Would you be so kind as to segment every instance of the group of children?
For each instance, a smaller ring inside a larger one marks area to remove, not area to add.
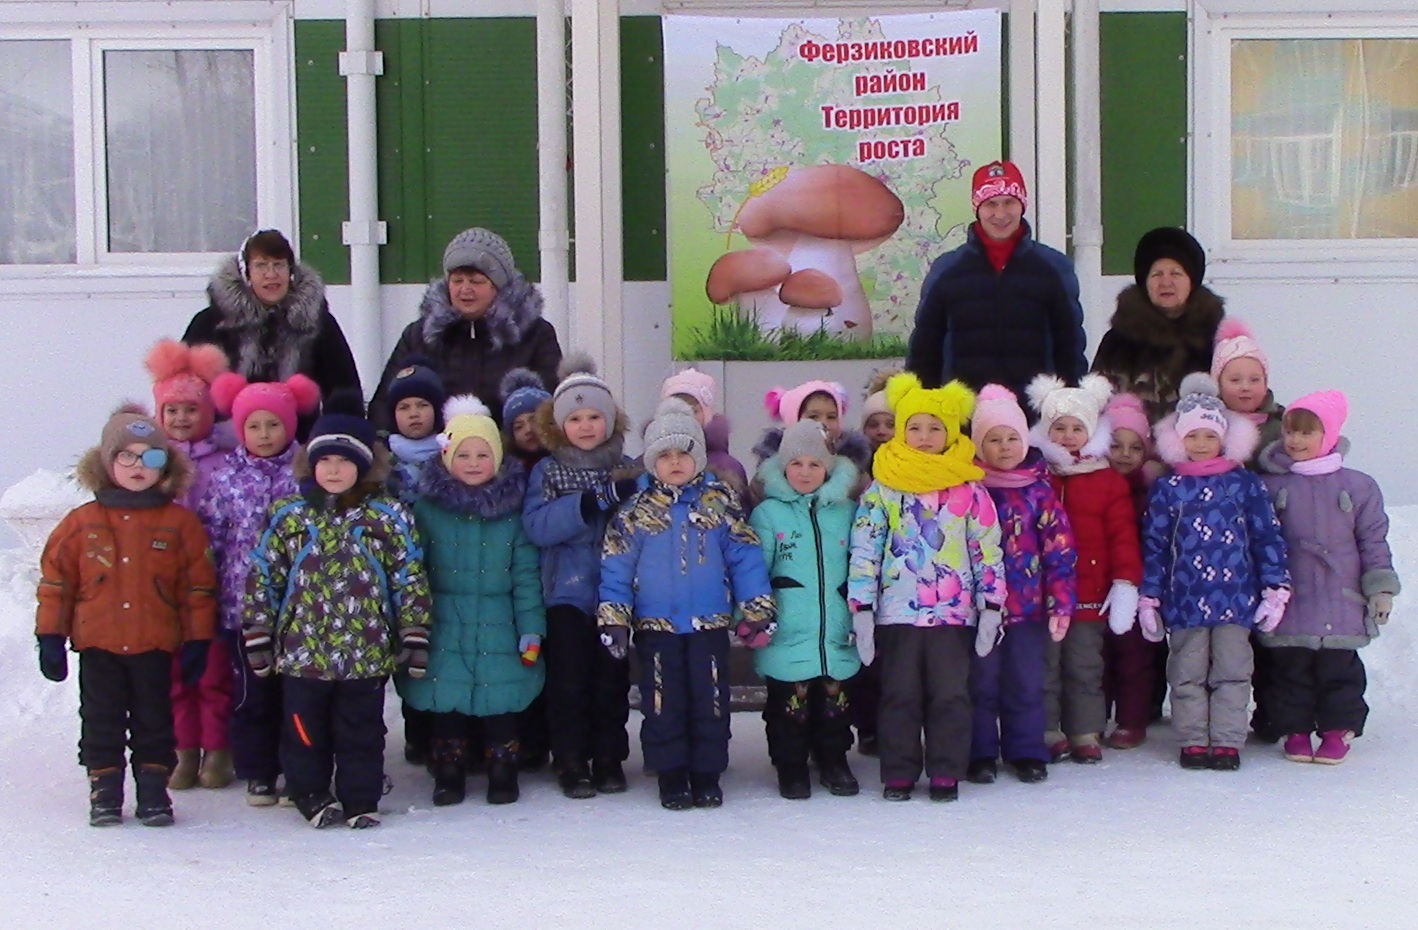
[[[624,453],[628,419],[587,358],[568,357],[552,390],[526,371],[504,379],[500,427],[478,397],[446,397],[436,372],[416,361],[396,375],[388,392],[397,432],[381,442],[356,398],[329,397],[305,444],[295,443],[297,418],[321,405],[312,382],[247,383],[209,349],[164,340],[150,354],[156,416],[122,407],[77,470],[96,498],[66,516],[43,551],[37,629],[42,673],[63,680],[69,645],[80,654],[81,762],[89,771],[92,824],[121,822],[126,743],[143,824],[172,823],[169,788],[220,787],[242,778],[253,806],[289,800],[313,826],[374,827],[385,782],[383,703],[390,676],[404,702],[406,757],[430,770],[436,806],[463,802],[469,771],[486,766],[488,803],[516,802],[519,770],[553,757],[559,787],[571,799],[626,791],[631,643],[637,657],[643,755],[667,810],[720,806],[730,733],[729,646],[737,638],[767,684],[763,719],[782,797],[809,798],[812,772],[832,795],[858,794],[847,751],[878,754],[886,799],[909,800],[924,771],[931,800],[956,800],[960,781],[992,783],[1002,759],[1023,783],[1045,781],[1050,761],[1099,762],[1103,747],[1137,747],[1161,709],[1157,675],[1162,639],[1182,767],[1235,770],[1246,738],[1254,654],[1265,658],[1254,688],[1260,711],[1292,760],[1339,763],[1365,725],[1364,672],[1356,651],[1378,633],[1397,592],[1380,492],[1371,478],[1343,467],[1344,396],[1321,391],[1280,410],[1266,388],[1266,359],[1245,327],[1228,323],[1218,335],[1213,371],[1188,377],[1175,413],[1150,426],[1139,402],[1092,374],[1073,386],[1043,374],[1028,386],[1031,418],[1008,387],[924,386],[913,374],[895,373],[870,387],[861,432],[846,429],[847,390],[826,380],[770,391],[765,402],[778,424],[763,437],[753,479],[730,455],[713,379],[690,368],[666,380],[638,462]]]

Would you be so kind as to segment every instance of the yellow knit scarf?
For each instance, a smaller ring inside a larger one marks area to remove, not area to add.
[[[902,492],[918,494],[945,490],[968,482],[983,480],[984,471],[974,463],[975,446],[967,436],[961,435],[941,454],[931,454],[912,449],[906,442],[898,436],[880,446],[873,458],[873,477],[886,486]]]

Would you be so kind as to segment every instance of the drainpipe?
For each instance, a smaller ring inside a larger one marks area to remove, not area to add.
[[[539,209],[540,288],[544,299],[544,315],[557,329],[561,342],[566,346],[569,335],[569,269],[567,139],[567,87],[565,14],[562,0],[537,0],[536,12]]]
[[[375,0],[346,0],[346,50],[339,54],[339,69],[347,84],[349,219],[342,224],[342,238],[350,253],[350,324],[345,329],[363,384],[372,389],[381,371],[384,358],[380,296],[379,247],[387,242],[387,225],[378,219],[377,183],[376,78],[383,73],[383,57],[374,44]]]
[[[1072,112],[1073,121],[1073,258],[1080,285],[1081,303],[1087,320],[1090,314],[1103,311],[1101,252],[1103,236],[1101,193],[1100,38],[1099,0],[1074,0],[1072,20],[1072,54],[1073,76]]]

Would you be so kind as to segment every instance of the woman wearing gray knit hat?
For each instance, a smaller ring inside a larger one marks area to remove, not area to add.
[[[478,227],[461,231],[447,244],[442,261],[443,274],[429,283],[422,299],[418,319],[407,325],[389,358],[370,406],[371,419],[383,430],[393,425],[387,394],[390,383],[411,357],[421,356],[431,362],[449,395],[472,394],[482,397],[497,397],[502,378],[514,368],[528,368],[542,378],[548,391],[556,386],[556,371],[563,355],[553,325],[542,317],[543,300],[539,291],[517,269],[512,252],[503,238],[490,230]]]

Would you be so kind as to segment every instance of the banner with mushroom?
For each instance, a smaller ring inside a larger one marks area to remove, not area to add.
[[[675,356],[684,359],[760,360],[882,358],[902,355],[923,279],[934,257],[962,242],[970,220],[969,178],[974,166],[1001,157],[1001,29],[997,10],[835,19],[770,19],[668,15],[664,21],[670,276]]]

